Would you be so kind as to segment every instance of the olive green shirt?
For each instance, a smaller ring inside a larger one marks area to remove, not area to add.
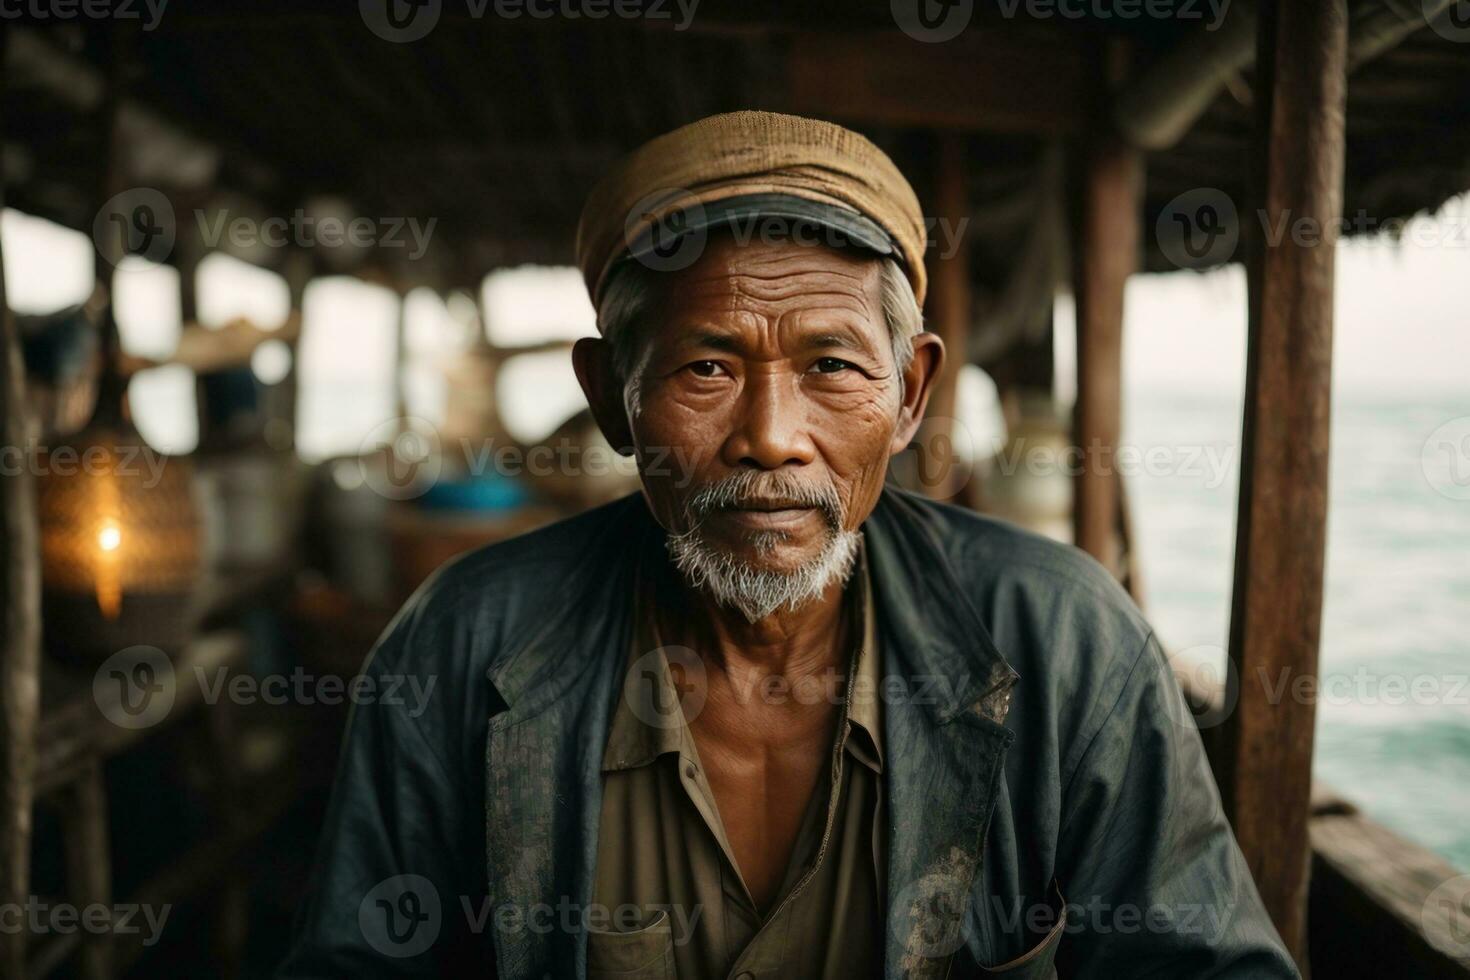
[[[622,698],[614,709],[603,764],[603,792],[593,906],[597,913],[589,916],[588,977],[648,980],[851,978],[881,975],[883,958],[884,841],[882,831],[882,759],[877,632],[865,555],[848,589],[849,637],[858,638],[841,683],[762,694],[800,699],[838,692],[843,698],[827,779],[820,779],[802,822],[785,875],[767,915],[761,916],[740,874],[685,716],[702,705],[696,655],[680,647],[662,647],[645,604],[635,616],[635,647]],[[669,665],[671,659],[685,666],[682,698]]]

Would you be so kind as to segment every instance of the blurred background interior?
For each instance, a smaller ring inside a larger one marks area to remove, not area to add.
[[[3,108],[3,292],[26,365],[27,453],[6,456],[5,479],[35,479],[43,593],[38,716],[7,714],[6,752],[31,739],[27,896],[166,904],[174,909],[158,943],[76,932],[21,940],[28,976],[266,976],[281,955],[310,860],[347,708],[313,701],[237,703],[184,682],[166,719],[131,729],[99,714],[98,663],[135,643],[162,648],[178,675],[349,677],[404,599],[445,559],[636,490],[636,471],[596,433],[570,368],[569,344],[594,333],[592,310],[570,258],[574,222],[588,188],[619,154],[653,135],[712,112],[758,107],[824,116],[862,130],[895,156],[936,221],[930,324],[962,355],[942,386],[918,448],[895,460],[892,481],[1032,528],[1086,546],[1128,586],[1205,702],[1226,675],[1245,400],[1254,121],[1254,6],[1240,0],[1216,28],[1184,18],[1008,17],[980,2],[968,33],[937,44],[895,22],[889,4],[708,3],[686,25],[658,19],[475,18],[447,3],[434,29],[411,41],[384,37],[350,5],[332,16],[281,3],[171,5],[153,28],[80,18],[6,23]],[[1422,976],[1470,976],[1470,940],[1456,959],[1435,946],[1389,868],[1413,869],[1411,893],[1470,868],[1470,686],[1465,621],[1470,608],[1470,347],[1463,288],[1470,261],[1470,46],[1436,4],[1350,2],[1343,241],[1337,246],[1328,536],[1315,753],[1312,955],[1325,975],[1371,975],[1362,936],[1377,935],[1385,959],[1423,957]],[[1065,449],[1097,436],[1132,453],[1088,484]],[[1118,329],[1088,304],[1088,282],[1119,286]],[[101,475],[62,473],[59,446],[112,461]],[[1383,682],[1429,677],[1437,696],[1399,698]],[[1100,391],[1101,415],[1075,411],[1079,392]],[[1226,231],[1193,247],[1212,208]],[[1117,255],[1120,268],[1099,271],[1084,254]],[[330,241],[356,218],[364,241]],[[1104,525],[1078,517],[1078,493]]]

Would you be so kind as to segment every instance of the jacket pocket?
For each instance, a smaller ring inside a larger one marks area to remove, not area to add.
[[[671,922],[667,911],[661,909],[649,924],[635,931],[621,932],[588,930],[588,980],[676,980]]]
[[[1065,932],[1067,905],[1055,881],[1049,894],[1055,923],[1047,934],[1025,953],[1005,963],[988,967],[980,967],[976,976],[982,980],[986,978],[1001,978],[1005,980],[1052,980],[1056,979],[1055,958]]]

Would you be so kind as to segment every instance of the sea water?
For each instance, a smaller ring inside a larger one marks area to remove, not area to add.
[[[1470,533],[1470,390],[1342,396],[1333,403],[1327,556],[1320,675],[1316,685],[1291,677],[1266,679],[1284,698],[1310,696],[1318,706],[1314,774],[1377,821],[1443,855],[1461,869],[1470,869]],[[1240,400],[1193,393],[1133,392],[1126,407],[1124,440],[1143,461],[1125,471],[1143,572],[1145,611],[1167,648],[1204,663],[1222,663],[1227,642],[1240,455]]]

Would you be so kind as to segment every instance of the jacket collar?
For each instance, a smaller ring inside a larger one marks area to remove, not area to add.
[[[889,489],[864,526],[880,628],[883,673],[895,686],[884,691],[883,744],[890,747],[885,770],[885,824],[889,839],[886,971],[889,976],[939,976],[966,938],[964,924],[1005,752],[1014,735],[1002,726],[1016,675],[997,650],[944,551],[931,506]],[[555,591],[566,598],[546,610],[487,672],[506,709],[489,720],[486,786],[486,837],[489,895],[498,928],[494,940],[500,977],[586,976],[585,929],[571,940],[561,931],[534,928],[537,917],[559,921],[563,907],[581,911],[591,902],[601,804],[601,771],[608,730],[633,627],[628,600],[639,560],[661,556],[663,536],[639,494],[608,507],[576,575]]]
[[[936,722],[943,725],[974,706],[998,723],[1004,720],[1003,696],[1019,679],[996,647],[943,550],[933,518],[907,493],[887,488],[865,525],[867,558],[877,587],[879,607],[890,632],[905,644],[909,663],[925,676],[949,679],[937,684],[933,698],[926,699]],[[662,559],[663,532],[653,520],[641,495],[634,493],[609,506],[599,535],[588,543],[588,554],[575,579],[557,591],[567,600],[534,623],[532,629],[510,641],[508,651],[486,673],[499,695],[515,714],[527,714],[562,695],[577,677],[566,668],[580,669],[601,656],[604,648],[597,643],[567,642],[577,637],[581,617],[567,614],[592,605],[626,606],[639,561]],[[536,655],[547,649],[559,651],[550,659]]]
[[[885,700],[885,743],[894,747],[885,777],[888,846],[885,975],[889,977],[943,977],[951,960],[970,940],[970,905],[1005,756],[1014,734],[1003,727],[1011,690],[1019,678],[998,651],[945,550],[934,506],[889,490],[866,525],[884,631],[885,672],[895,680]]]
[[[531,583],[524,591],[556,597],[533,613],[521,614],[530,625],[511,640],[486,673],[505,709],[488,719],[485,784],[487,889],[495,929],[496,976],[504,978],[585,977],[586,969],[585,929],[576,923],[592,900],[601,800],[601,763],[613,703],[631,635],[630,602],[639,557],[658,545],[660,537],[641,496],[633,495],[604,508],[585,545],[585,558],[565,583]],[[574,934],[563,931],[570,915]]]
[[[998,724],[1003,723],[1010,689],[1020,679],[998,650],[944,549],[932,513],[906,493],[887,489],[865,526],[882,613],[907,676],[933,679],[932,693],[919,699],[937,725],[945,725],[964,713],[975,713]]]

